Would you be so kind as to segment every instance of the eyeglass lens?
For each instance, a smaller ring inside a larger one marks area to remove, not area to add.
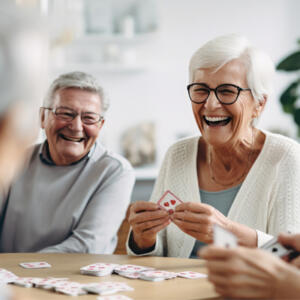
[[[68,122],[73,120],[78,114],[78,113],[70,109],[64,108],[56,108],[55,110],[55,114],[58,119],[63,120]],[[99,114],[91,112],[84,112],[80,115],[83,123],[89,125],[89,124],[93,124],[98,122],[101,120],[101,116]]]
[[[236,101],[237,98],[239,94],[239,88],[233,85],[220,85],[222,86],[218,86],[215,90],[215,93],[219,101],[226,104],[230,104]],[[204,85],[200,84],[194,84],[196,85],[192,85],[189,89],[189,94],[192,101],[197,103],[201,103],[206,101],[209,96],[211,89]]]

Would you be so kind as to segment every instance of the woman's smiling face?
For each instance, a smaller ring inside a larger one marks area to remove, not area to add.
[[[237,100],[235,103],[229,105],[225,105],[219,102],[214,92],[212,90],[206,102],[200,104],[192,103],[192,107],[195,118],[204,140],[209,144],[216,147],[225,146],[229,143],[235,144],[236,141],[247,137],[253,119],[258,116],[260,110],[257,110],[258,104],[254,99],[250,91],[241,91]],[[234,59],[226,64],[215,73],[215,68],[201,69],[197,70],[194,75],[193,83],[202,83],[213,89],[222,84],[232,84],[244,88],[248,88],[246,73],[246,67],[241,59]]]

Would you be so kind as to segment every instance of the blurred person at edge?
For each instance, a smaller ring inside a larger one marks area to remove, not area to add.
[[[150,255],[197,258],[197,249],[213,241],[213,225],[218,224],[236,235],[240,245],[251,247],[259,247],[275,235],[287,231],[294,233],[300,230],[300,207],[297,203],[300,198],[300,146],[296,141],[255,127],[256,120],[261,114],[270,96],[274,70],[274,66],[268,55],[252,46],[246,38],[240,35],[231,34],[213,39],[199,48],[191,58],[189,67],[190,83],[187,88],[194,116],[201,135],[180,140],[170,147],[166,155],[153,191],[150,202],[137,202],[131,206],[129,217],[131,228],[127,245],[127,253],[133,255]],[[170,190],[184,202],[175,208],[174,214],[169,215],[164,209],[160,209],[157,202],[166,190]]]
[[[105,121],[104,116],[109,104],[102,87],[92,75],[77,71],[61,75],[53,81],[49,88],[40,111],[41,127],[45,130],[46,140],[34,146],[28,165],[11,186],[9,193],[5,197],[6,205],[1,230],[0,252],[67,252],[109,254],[113,253],[117,244],[117,232],[122,222],[125,217],[135,179],[133,169],[127,160],[119,155],[110,151],[103,146],[98,138]]]
[[[300,299],[300,257],[295,258],[290,261],[285,261],[262,249],[241,247],[230,249],[210,245],[201,249],[199,255],[203,258],[207,260],[206,265],[208,269],[208,278],[214,285],[216,290],[221,296],[232,299]],[[278,240],[281,244],[291,247],[300,252],[300,234],[280,234]]]
[[[48,50],[49,46],[48,41],[48,35],[45,29],[44,21],[34,14],[29,12],[25,14],[12,4],[1,0],[0,9],[0,186],[1,194],[6,193],[13,179],[20,171],[28,158],[28,147],[37,139],[38,127],[38,110],[45,86],[45,79],[47,74]],[[11,291],[5,285],[1,285],[0,290],[0,300],[21,299],[25,298],[20,295],[12,295]],[[0,198],[0,206],[1,210],[5,209],[5,204]],[[1,215],[0,222],[1,227],[3,219]]]

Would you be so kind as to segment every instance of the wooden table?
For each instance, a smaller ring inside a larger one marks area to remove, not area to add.
[[[149,266],[157,269],[177,272],[189,270],[200,272],[205,272],[204,262],[201,260],[157,257],[132,257],[125,255],[106,255],[84,254],[69,254],[57,253],[53,254],[29,253],[13,253],[8,254],[0,254],[0,268],[4,268],[21,277],[67,277],[71,281],[86,283],[106,281],[114,281],[125,282],[129,285],[134,288],[134,291],[118,293],[128,296],[135,300],[164,300],[162,299],[182,300],[209,299],[219,297],[214,291],[213,287],[205,278],[197,279],[190,279],[178,278],[167,280],[160,282],[152,282],[140,280],[134,280],[115,275],[100,277],[81,275],[79,269],[83,266],[94,263],[101,262],[107,262],[121,264],[132,264]],[[9,285],[21,300],[30,299],[41,299],[45,300],[50,299],[71,299],[71,296],[64,295],[51,291],[44,290],[36,288],[24,288],[13,285]],[[53,266],[47,269],[25,269],[19,266],[19,262],[33,262],[36,261],[46,261]],[[88,300],[96,299],[98,295],[89,295],[77,296],[83,300]]]

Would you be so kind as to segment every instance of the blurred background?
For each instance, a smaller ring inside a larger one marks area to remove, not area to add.
[[[300,25],[300,0],[295,0],[174,0],[14,0],[21,6],[34,8],[50,19],[53,44],[50,64],[49,83],[61,73],[79,70],[93,74],[104,88],[111,102],[104,128],[100,135],[101,141],[110,149],[126,156],[136,168],[137,181],[132,200],[148,200],[156,176],[164,154],[170,144],[180,138],[198,133],[193,117],[186,89],[188,81],[188,63],[192,53],[205,42],[219,35],[231,33],[239,33],[245,35],[253,44],[269,53],[276,65],[291,53],[299,51]],[[269,100],[257,127],[284,134],[297,139],[298,130],[293,115],[285,113],[280,98],[284,90],[299,77],[299,72],[283,72],[277,71],[274,82],[274,94]],[[292,92],[299,98],[299,88]]]

